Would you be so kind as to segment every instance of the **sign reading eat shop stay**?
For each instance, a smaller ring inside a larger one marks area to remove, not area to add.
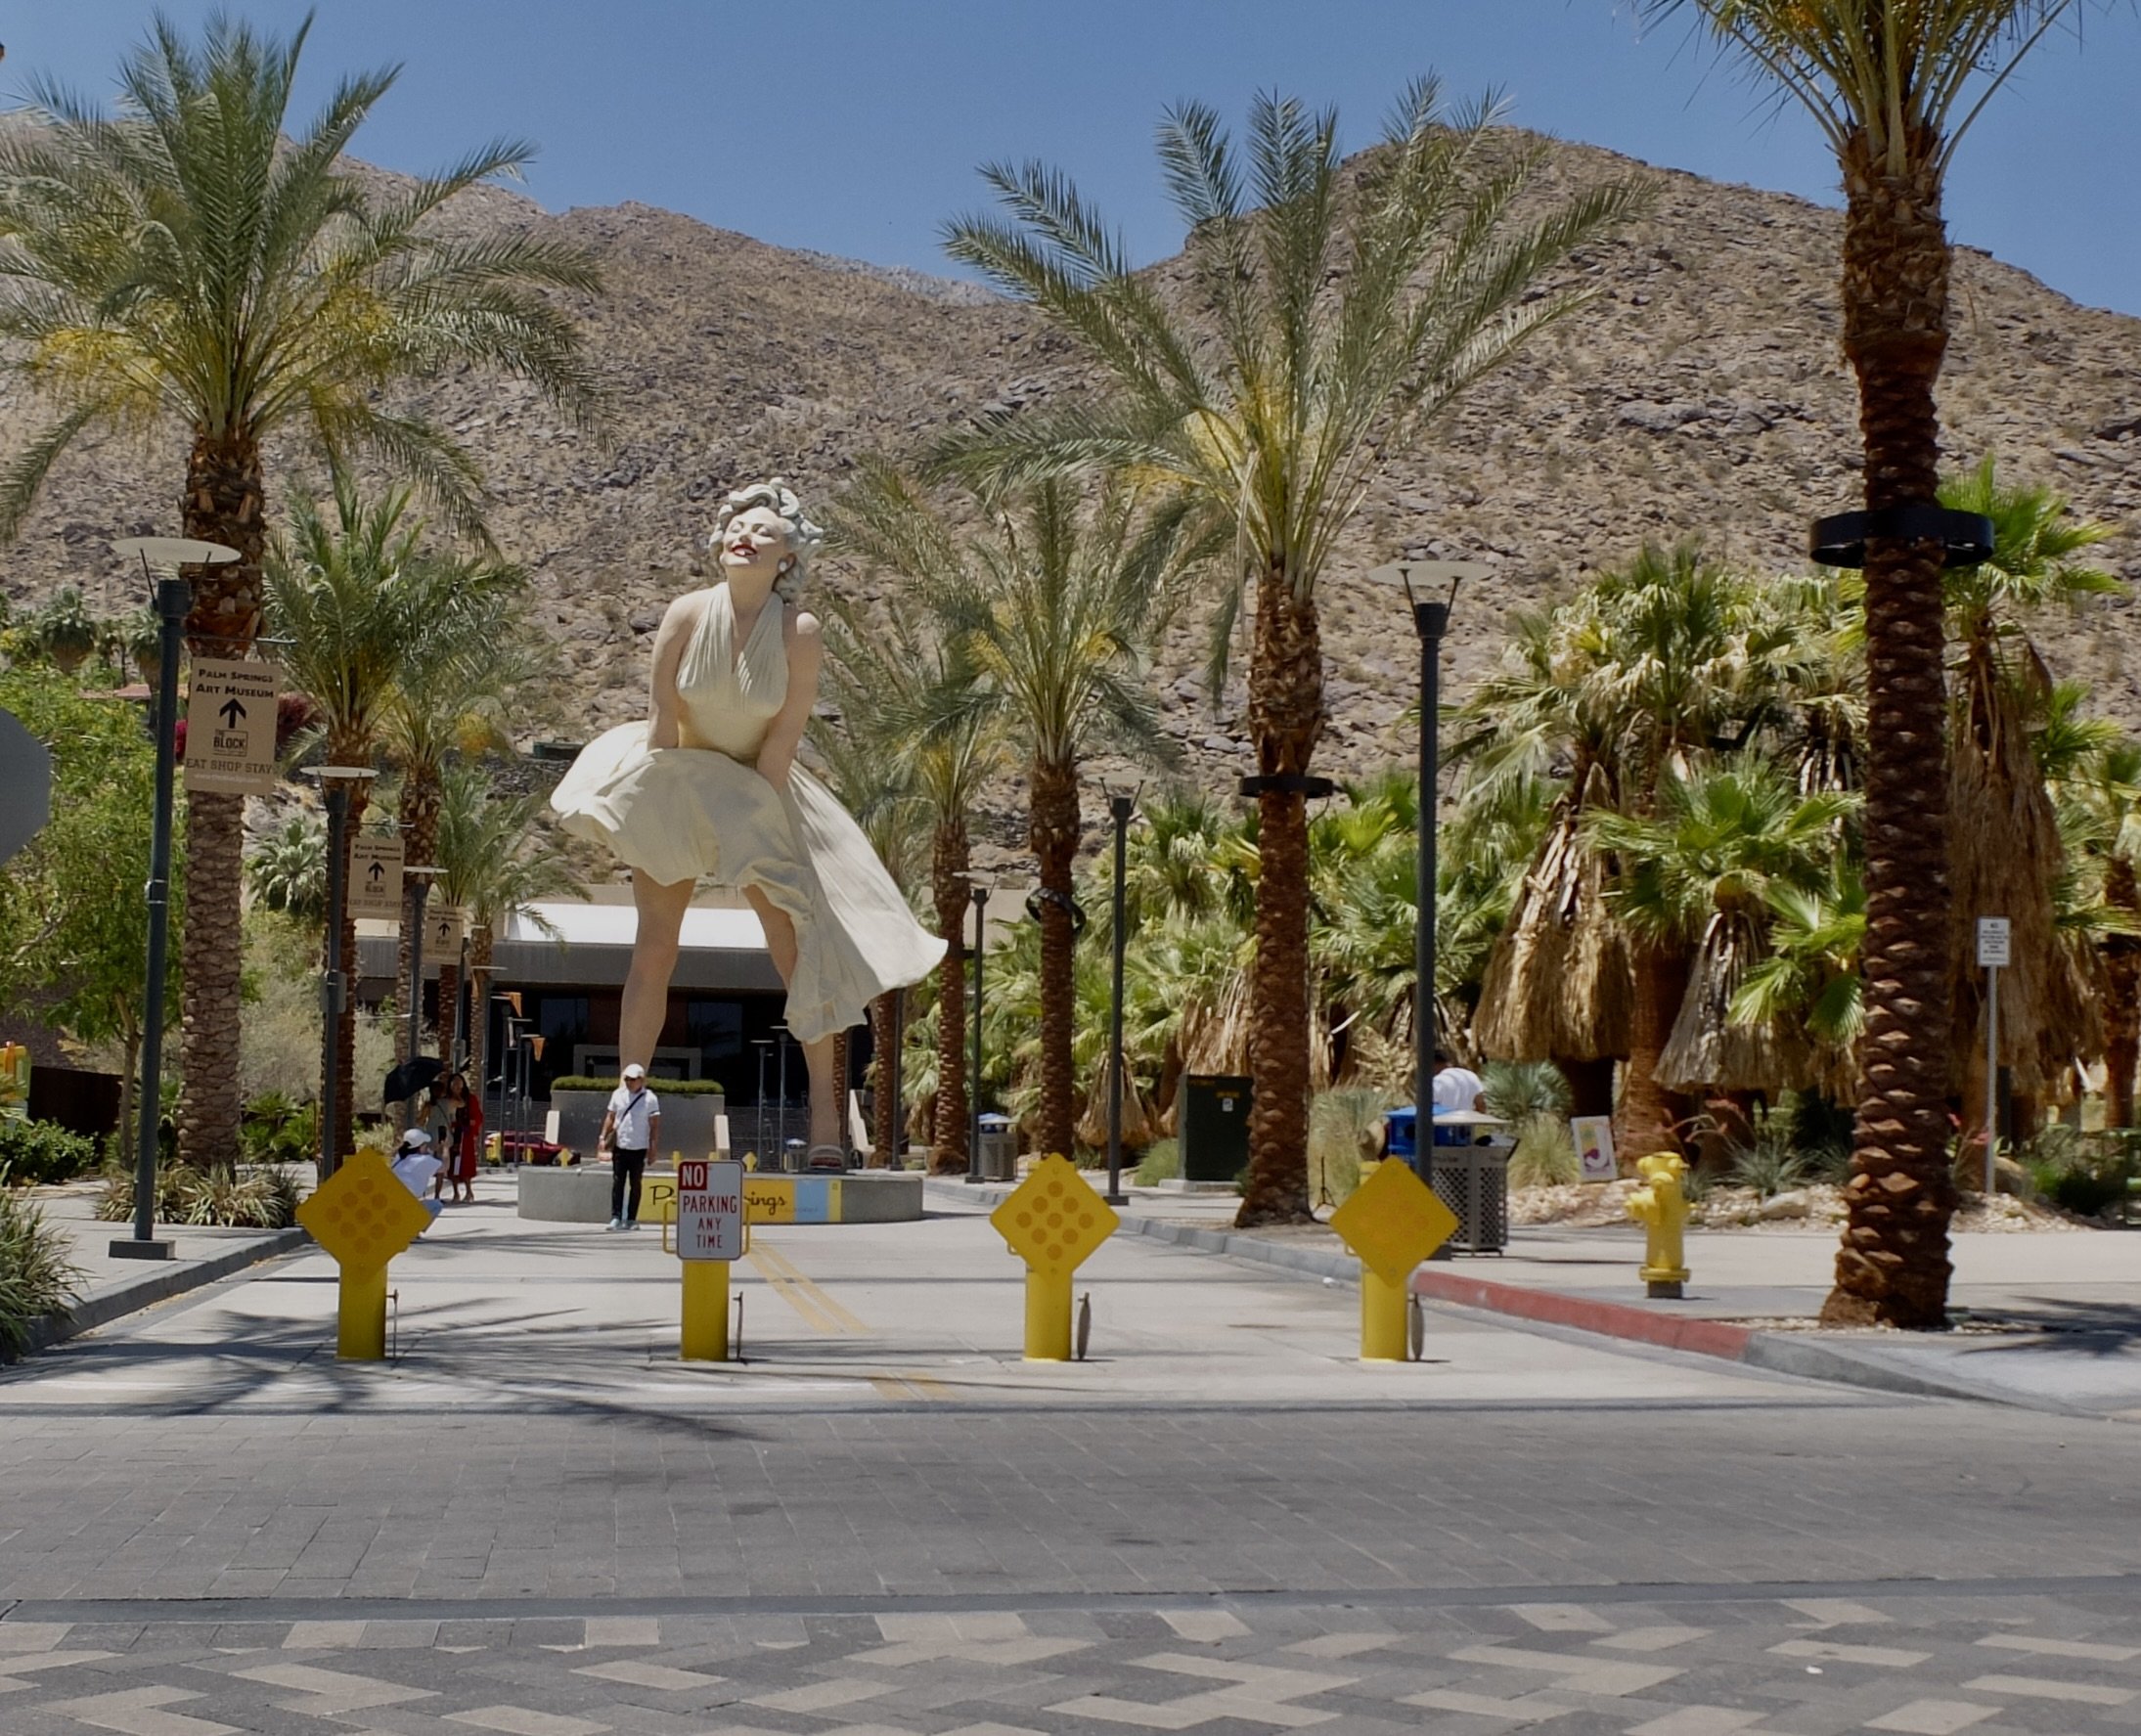
[[[731,1262],[742,1259],[743,1171],[740,1162],[690,1159],[678,1163],[677,1248],[680,1258],[687,1260]]]

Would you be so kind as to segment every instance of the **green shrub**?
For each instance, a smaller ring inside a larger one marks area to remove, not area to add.
[[[649,1088],[659,1095],[691,1096],[724,1094],[726,1088],[721,1082],[712,1080],[677,1080],[653,1078],[648,1081]],[[615,1078],[601,1078],[585,1076],[569,1076],[553,1079],[550,1089],[554,1092],[560,1091],[580,1091],[607,1092],[617,1088],[619,1081]]]
[[[1375,1155],[1380,1146],[1384,1112],[1391,1104],[1387,1092],[1351,1086],[1324,1091],[1312,1099],[1307,1152],[1309,1195],[1315,1204],[1341,1204],[1359,1187],[1362,1161]]]
[[[1156,1141],[1141,1154],[1134,1179],[1137,1185],[1153,1186],[1165,1180],[1181,1179],[1182,1169],[1179,1141],[1171,1136]]]
[[[1510,1123],[1516,1139],[1509,1161],[1509,1182],[1516,1187],[1572,1184],[1581,1180],[1581,1166],[1568,1121],[1574,1097],[1564,1076],[1552,1062],[1488,1062],[1482,1074],[1485,1111]]]
[[[156,1175],[156,1221],[173,1224],[279,1229],[292,1224],[299,1195],[294,1175],[287,1166],[272,1166],[239,1170],[220,1165],[204,1172],[182,1166],[165,1166]],[[108,1171],[95,1213],[101,1221],[123,1222],[133,1219],[136,1194],[134,1177],[122,1171]]]
[[[1516,1188],[1575,1184],[1582,1180],[1581,1165],[1567,1120],[1544,1114],[1534,1114],[1521,1123],[1508,1165],[1509,1183]]]
[[[2060,1208],[2081,1217],[2096,1218],[2127,1200],[2130,1182],[2141,1170],[2141,1143],[2131,1130],[2111,1130],[2091,1133],[2055,1123],[2029,1140],[2023,1151],[2023,1164],[2037,1193]]]
[[[0,1169],[6,1169],[14,1185],[24,1186],[62,1182],[91,1172],[99,1166],[96,1140],[73,1133],[53,1123],[0,1116]]]
[[[252,1164],[284,1164],[313,1159],[319,1148],[318,1109],[314,1103],[295,1103],[281,1092],[269,1091],[254,1097],[246,1106],[241,1126],[241,1149],[245,1162]]]
[[[62,1231],[45,1222],[37,1205],[9,1183],[12,1179],[5,1164],[0,1164],[0,1361],[15,1361],[28,1346],[31,1327],[42,1316],[63,1313],[78,1293],[81,1274],[68,1258],[69,1244]]]

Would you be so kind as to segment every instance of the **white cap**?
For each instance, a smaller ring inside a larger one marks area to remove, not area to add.
[[[404,1131],[400,1140],[400,1148],[405,1151],[427,1149],[432,1143],[431,1135],[425,1130],[419,1128],[412,1128]]]
[[[638,1077],[643,1079],[646,1074],[646,1069],[642,1063],[634,1062],[624,1067],[622,1076],[627,1079]]]

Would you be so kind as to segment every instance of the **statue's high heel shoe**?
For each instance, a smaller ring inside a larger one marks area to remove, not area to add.
[[[850,1166],[845,1148],[829,1143],[810,1146],[805,1159],[805,1168],[812,1171],[835,1169],[844,1170]]]

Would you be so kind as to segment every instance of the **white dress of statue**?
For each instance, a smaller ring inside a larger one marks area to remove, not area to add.
[[[684,915],[700,876],[740,891],[760,919],[774,962],[787,987],[787,1027],[805,1049],[810,1086],[811,1146],[842,1146],[832,1039],[861,1020],[876,996],[920,981],[941,959],[946,944],[922,929],[856,823],[795,758],[816,698],[823,651],[821,623],[795,601],[823,533],[807,519],[793,492],[779,478],[729,494],[712,537],[722,578],[671,602],[654,641],[649,719],[606,731],[583,751],[551,797],[566,830],[605,843],[631,869],[639,924],[620,1017],[620,1062],[650,1064],[663,1023]]]

